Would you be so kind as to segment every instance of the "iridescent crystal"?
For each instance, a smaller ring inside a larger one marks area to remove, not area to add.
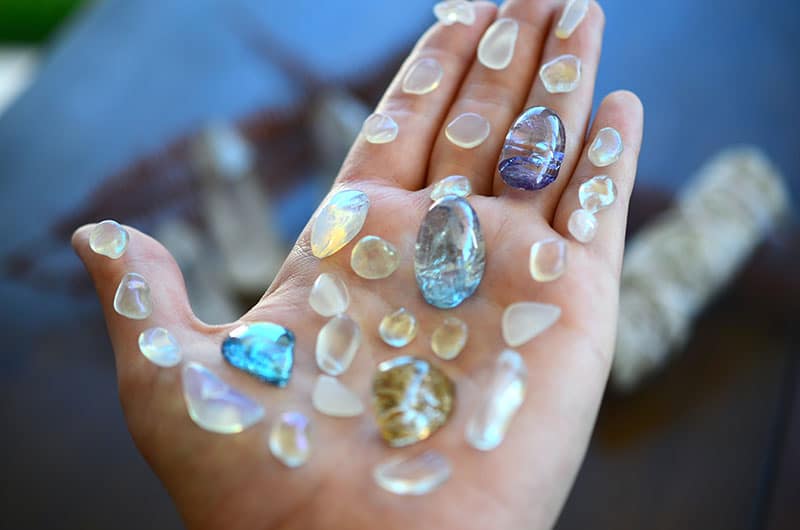
[[[568,221],[568,229],[571,235],[578,241],[582,243],[588,243],[592,241],[597,233],[598,225],[596,217],[590,212],[582,208],[572,211]]]
[[[386,278],[392,274],[398,267],[400,263],[400,257],[396,249],[392,244],[381,238],[376,236],[364,236],[353,248],[351,255],[351,266],[354,272],[359,276],[366,279],[381,279]]]
[[[137,273],[126,273],[120,281],[114,297],[113,306],[116,312],[121,315],[131,319],[142,320],[148,318],[152,312],[152,304],[150,296],[150,288],[143,276]]]
[[[577,56],[568,54],[557,57],[541,66],[539,74],[541,80],[546,90],[550,93],[554,94],[571,92],[578,86],[581,76],[581,61]]]
[[[129,240],[129,235],[126,229],[115,221],[111,220],[104,220],[94,226],[89,235],[89,245],[92,251],[113,259],[117,259],[123,255],[127,247]]]
[[[596,135],[588,151],[588,156],[591,163],[597,167],[606,167],[618,161],[624,149],[623,141],[619,132],[615,129],[611,127],[601,128]]]
[[[468,328],[466,323],[455,317],[447,317],[441,325],[434,330],[431,337],[431,348],[438,357],[447,360],[453,359],[459,355],[466,343],[468,336]]]
[[[221,348],[223,357],[233,366],[275,386],[284,387],[289,381],[293,367],[295,338],[293,333],[283,326],[269,322],[257,322],[242,325],[233,330],[223,342]]]
[[[436,451],[430,450],[412,457],[399,455],[377,465],[373,471],[373,476],[376,483],[385,490],[398,495],[424,495],[434,490],[444,483],[451,475],[451,466],[447,459]]]
[[[452,120],[447,126],[445,130],[445,134],[448,140],[459,147],[466,149],[471,149],[476,147],[485,141],[488,137],[490,133],[490,125],[487,119],[476,113],[469,112],[461,114]]]
[[[476,17],[475,10],[472,2],[461,0],[449,0],[435,4],[433,10],[436,17],[443,25],[448,26],[452,25],[456,23],[460,23],[468,26],[474,24]]]
[[[612,179],[604,175],[596,176],[581,184],[579,188],[579,201],[583,209],[594,214],[612,205],[616,198],[616,188]]]
[[[481,63],[488,68],[496,70],[501,70],[506,68],[510,63],[513,57],[515,45],[519,30],[519,25],[514,19],[506,18],[500,18],[495,21],[486,31],[482,37],[478,47],[478,58]]]
[[[399,130],[398,124],[390,116],[380,113],[374,113],[366,118],[362,126],[362,134],[368,142],[375,144],[383,144],[391,142],[397,137]]]
[[[347,315],[341,314],[334,317],[320,329],[316,343],[316,361],[319,368],[323,371],[333,376],[338,376],[345,372],[352,362],[361,343],[361,333],[359,325]]]
[[[570,37],[580,23],[584,18],[588,10],[590,0],[567,0],[565,7],[555,29],[555,35],[560,39],[566,39]]]
[[[564,272],[566,268],[566,256],[567,248],[565,242],[559,238],[550,238],[534,243],[531,248],[529,264],[530,272],[533,279],[540,282],[548,282],[558,279]]]
[[[442,66],[437,60],[431,57],[427,57],[419,59],[410,65],[403,79],[402,86],[403,91],[410,94],[423,95],[431,92],[438,87],[444,73]]]
[[[502,334],[505,341],[511,348],[521,346],[549,328],[558,320],[561,314],[560,307],[549,304],[534,302],[520,302],[508,306],[505,310],[502,317]]]
[[[469,180],[467,177],[460,175],[451,175],[437,182],[434,186],[430,196],[431,200],[436,201],[448,195],[453,195],[465,198],[471,195],[471,185]]]
[[[311,454],[310,432],[310,422],[304,415],[298,412],[283,412],[275,421],[272,426],[269,438],[269,447],[273,456],[289,468],[293,468],[301,466],[307,462]]]
[[[558,115],[553,111],[545,107],[533,107],[523,112],[516,120],[510,129],[505,140],[498,169],[504,181],[511,187],[526,190],[537,190],[545,187],[557,179],[564,158],[566,145],[564,125]]]
[[[312,286],[309,296],[309,304],[315,312],[324,317],[330,317],[343,313],[348,309],[350,301],[349,292],[345,283],[336,275],[329,273],[322,273],[317,278]]]
[[[334,194],[317,215],[312,224],[310,240],[312,253],[319,258],[325,258],[337,252],[351,241],[359,232],[363,226],[369,209],[369,199],[365,193],[355,190],[345,190]]]
[[[404,308],[401,308],[383,317],[379,325],[379,332],[380,336],[385,343],[391,346],[398,348],[403,347],[410,343],[416,337],[417,331],[417,321],[414,315]]]
[[[182,358],[180,345],[177,340],[167,329],[160,327],[156,327],[147,329],[140,333],[138,340],[139,349],[146,358],[155,364],[162,367],[173,367],[180,363]]]
[[[317,379],[312,395],[312,404],[317,411],[325,415],[342,418],[349,417],[354,417],[360,415],[364,412],[364,407],[362,402],[358,395],[338,381],[336,378],[325,375],[320,375]]]

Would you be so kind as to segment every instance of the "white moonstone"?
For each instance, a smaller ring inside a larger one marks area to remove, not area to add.
[[[502,334],[505,341],[510,347],[517,347],[529,341],[552,326],[559,318],[562,310],[557,306],[549,304],[534,302],[519,302],[506,307],[502,317]]]
[[[212,372],[197,362],[189,362],[183,368],[182,374],[184,399],[191,419],[200,427],[211,432],[226,434],[238,433],[259,422],[264,417],[264,409],[260,404],[249,397],[232,388]]]
[[[381,279],[386,278],[396,271],[400,263],[400,257],[395,247],[387,241],[377,236],[364,236],[353,248],[351,255],[351,267],[356,274],[361,277],[367,279]]]
[[[563,39],[569,38],[583,19],[588,11],[589,4],[590,0],[567,0],[565,7],[555,29],[555,34],[558,38]]]
[[[150,288],[143,276],[137,273],[126,273],[121,279],[115,294],[113,305],[116,312],[121,315],[131,319],[142,320],[148,318],[152,312],[152,304],[150,296]]]
[[[568,230],[576,240],[582,243],[587,243],[593,240],[597,232],[598,226],[598,222],[594,214],[582,208],[574,211],[570,216],[568,222]]]
[[[554,94],[571,92],[577,88],[581,78],[581,61],[576,55],[566,54],[555,58],[542,66],[539,72],[540,78],[544,86],[547,91]]]
[[[361,333],[359,325],[347,315],[341,314],[334,317],[323,326],[318,333],[316,345],[316,361],[319,368],[326,373],[333,376],[338,376],[345,372],[352,362],[361,343]]]
[[[365,193],[355,190],[344,190],[335,194],[318,213],[312,224],[310,240],[312,252],[317,258],[325,258],[337,252],[351,241],[360,231],[364,224],[369,208],[369,199]]]
[[[434,490],[443,484],[451,475],[451,466],[448,460],[441,454],[435,451],[430,450],[411,457],[399,455],[377,465],[373,471],[373,476],[376,483],[385,490],[400,495],[424,495]]]
[[[501,444],[513,418],[524,400],[527,381],[527,368],[520,354],[512,350],[504,350],[497,359],[489,373],[485,375],[477,405],[472,408],[466,429],[466,438],[469,444],[482,451],[492,450]]]
[[[338,381],[336,378],[326,375],[320,375],[317,380],[312,395],[312,403],[315,409],[321,413],[329,416],[338,417],[354,417],[360,415],[364,412],[364,407],[362,402],[358,395]]]
[[[112,259],[116,259],[122,256],[126,250],[129,240],[129,234],[122,226],[115,221],[111,220],[104,220],[97,224],[91,231],[89,237],[89,246],[93,252],[106,256]]]
[[[331,273],[322,273],[317,278],[312,286],[309,296],[309,304],[315,312],[324,317],[331,317],[343,313],[348,309],[350,301],[349,291],[345,283],[337,276]]]
[[[507,67],[510,63],[513,57],[514,50],[519,30],[519,25],[515,20],[508,18],[500,18],[495,21],[486,31],[481,39],[478,48],[478,59],[485,66],[491,69],[497,70],[501,70]]]
[[[397,137],[399,130],[398,124],[389,116],[381,113],[374,113],[367,117],[362,126],[362,133],[367,141],[374,144],[383,144],[391,142]]]
[[[307,462],[311,454],[310,427],[308,418],[299,412],[284,412],[275,420],[270,431],[269,442],[269,447],[273,456],[289,468],[293,468],[301,466]]]
[[[592,164],[598,167],[606,167],[618,161],[623,151],[623,142],[620,133],[615,129],[611,127],[601,128],[596,135],[588,151],[588,156]]]
[[[476,113],[468,112],[458,116],[448,124],[445,130],[446,137],[454,144],[465,149],[472,149],[484,142],[490,133],[490,125],[487,119]]]
[[[449,0],[435,4],[433,10],[436,17],[443,25],[448,26],[452,25],[456,23],[460,23],[468,26],[473,24],[476,19],[475,9],[471,2],[463,0]]]
[[[386,344],[398,348],[406,346],[416,337],[417,331],[417,321],[415,316],[404,308],[401,308],[383,317],[379,325],[379,335]]]
[[[616,188],[612,179],[604,175],[596,176],[581,184],[579,188],[579,201],[582,208],[594,214],[612,205],[616,198]]]
[[[465,198],[471,195],[471,184],[467,177],[460,175],[451,175],[435,183],[430,196],[431,200],[436,201],[448,195],[453,195]]]
[[[444,73],[442,66],[436,59],[429,57],[417,60],[409,67],[402,84],[402,90],[407,93],[421,95],[429,93],[436,89],[439,85]]]
[[[533,279],[540,282],[547,282],[556,280],[563,274],[566,268],[566,256],[567,248],[565,242],[559,238],[550,238],[534,243],[531,248],[529,264],[530,272]]]
[[[447,360],[451,360],[458,356],[466,344],[468,336],[468,328],[466,323],[455,317],[447,317],[441,325],[434,330],[431,337],[431,348],[438,357]]]
[[[182,359],[181,350],[180,346],[177,340],[167,329],[160,327],[155,327],[144,330],[139,336],[138,341],[140,352],[149,360],[155,364],[162,367],[172,367],[180,363]]]

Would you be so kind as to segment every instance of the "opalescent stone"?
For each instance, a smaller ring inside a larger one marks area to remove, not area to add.
[[[460,175],[451,175],[435,183],[430,196],[431,200],[436,201],[448,195],[453,195],[465,198],[472,194],[471,185],[467,177]]]
[[[312,404],[317,411],[325,415],[342,418],[360,416],[364,411],[364,407],[362,402],[358,395],[338,381],[336,378],[325,375],[320,375],[317,380],[312,395]]]
[[[370,203],[366,194],[356,190],[345,190],[334,194],[314,219],[311,231],[311,247],[313,255],[319,258],[325,258],[337,252],[351,241],[359,232],[363,226],[367,215]]]
[[[601,128],[596,135],[588,151],[588,156],[591,163],[597,167],[606,167],[618,161],[624,149],[622,138],[619,132],[615,129],[611,127]]]
[[[430,450],[415,456],[397,456],[377,465],[373,471],[374,480],[380,487],[389,492],[399,495],[424,495],[434,490],[443,484],[451,475],[451,464],[441,453]]]
[[[416,337],[417,331],[417,321],[415,316],[404,308],[401,308],[383,317],[379,325],[379,334],[382,340],[387,344],[394,347],[399,348],[406,346]]]
[[[415,357],[405,356],[389,360],[381,363],[374,377],[372,387],[376,419],[381,435],[393,447],[406,446],[428,438],[446,422],[454,405],[455,395],[455,385],[447,375],[428,361]]]
[[[539,75],[544,87],[548,92],[553,94],[566,93],[573,91],[578,86],[581,76],[581,61],[576,55],[567,54],[555,58],[542,66],[539,72]]]
[[[508,306],[502,315],[502,334],[505,341],[510,347],[517,347],[524,344],[549,328],[558,320],[561,314],[561,309],[557,306],[549,304],[534,302],[520,302]]]
[[[455,317],[447,317],[441,325],[434,330],[431,337],[431,348],[438,357],[445,360],[451,360],[458,356],[466,344],[468,336],[468,328],[466,323]]]
[[[571,235],[578,241],[582,243],[588,243],[593,240],[597,232],[598,226],[598,222],[594,214],[582,208],[573,211],[568,220],[568,229]]]
[[[568,0],[555,29],[555,35],[560,39],[566,39],[570,37],[580,23],[584,18],[588,10],[589,4],[589,0]]]
[[[289,468],[293,468],[301,466],[307,462],[311,454],[310,432],[310,422],[304,415],[298,412],[283,412],[275,421],[272,426],[269,438],[269,447],[273,456]]]
[[[318,334],[316,344],[316,361],[319,368],[330,375],[337,376],[345,372],[352,362],[361,343],[361,333],[359,325],[347,315],[341,314],[334,317],[321,328]]]
[[[264,417],[264,408],[257,402],[229,386],[216,375],[200,364],[195,362],[189,362],[182,369],[183,395],[190,417],[197,425],[206,430],[217,433],[226,434],[238,433],[259,422]]]
[[[231,365],[275,386],[284,387],[288,382],[293,368],[295,338],[293,333],[286,328],[277,324],[268,322],[257,322],[242,325],[233,330],[223,342],[221,347],[223,356]]]
[[[180,363],[182,358],[180,345],[177,340],[167,329],[160,327],[156,327],[147,329],[140,333],[138,340],[139,349],[146,358],[155,364],[162,367],[172,367]]]
[[[459,147],[466,149],[472,149],[484,142],[490,133],[490,125],[487,119],[477,113],[468,112],[460,115],[453,119],[447,126],[445,130],[445,135],[451,142]]]
[[[433,10],[436,17],[443,25],[448,26],[459,23],[469,26],[475,22],[476,18],[475,10],[472,2],[464,0],[449,0],[435,4]]]
[[[417,237],[414,263],[416,280],[424,298],[430,304],[439,308],[449,308],[456,307],[475,292],[481,281],[485,268],[485,245],[479,221],[476,212],[464,198],[453,196],[446,196],[433,204],[423,220]]]
[[[142,320],[148,318],[152,312],[152,304],[150,296],[150,288],[144,277],[137,273],[126,273],[121,279],[115,294],[113,305],[116,312],[121,315],[131,319]]]
[[[511,187],[526,190],[535,190],[542,189],[557,179],[564,158],[566,145],[564,125],[558,115],[553,111],[545,107],[533,107],[523,112],[516,120],[510,129],[505,140],[498,169],[504,181]]]
[[[501,444],[513,418],[524,400],[526,390],[527,368],[521,356],[514,350],[505,350],[498,358],[483,382],[478,402],[471,411],[466,430],[466,440],[475,448],[484,451],[492,450]]]
[[[604,175],[596,176],[581,184],[579,188],[579,201],[583,209],[593,214],[609,207],[613,204],[616,198],[616,188],[612,179]]]
[[[381,279],[386,278],[396,271],[400,263],[400,257],[396,249],[392,244],[381,238],[376,236],[364,236],[353,248],[351,255],[351,267],[356,274],[361,277],[367,279]]]
[[[123,255],[127,247],[129,240],[129,234],[121,225],[112,220],[104,220],[97,224],[91,231],[89,237],[89,246],[95,253],[103,255],[112,259],[117,259]]]
[[[399,131],[398,124],[390,116],[380,113],[373,113],[365,119],[362,128],[362,133],[367,141],[374,144],[383,144],[391,142],[396,139]]]
[[[444,73],[442,66],[437,60],[431,57],[419,59],[412,63],[403,79],[402,88],[404,92],[411,94],[421,95],[429,93],[436,89],[439,85]]]
[[[537,281],[542,282],[547,282],[556,280],[563,274],[566,268],[566,256],[567,248],[565,242],[559,238],[550,238],[534,243],[531,248],[529,265],[532,278]]]
[[[324,317],[330,317],[343,313],[348,309],[350,301],[349,292],[345,283],[336,275],[329,273],[322,273],[317,278],[312,286],[309,296],[309,304],[315,312]]]
[[[485,32],[480,41],[477,55],[480,62],[488,68],[496,70],[501,70],[506,68],[510,63],[513,57],[515,45],[519,30],[519,25],[514,19],[506,18],[499,18]]]

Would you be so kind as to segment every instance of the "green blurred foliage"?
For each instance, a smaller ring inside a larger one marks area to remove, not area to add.
[[[52,33],[64,20],[70,14],[86,0],[0,0],[0,43],[36,43],[47,39]]]

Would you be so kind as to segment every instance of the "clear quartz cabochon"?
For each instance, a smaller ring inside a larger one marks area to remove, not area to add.
[[[566,4],[556,27],[555,34],[560,39],[566,39],[570,37],[581,22],[585,17],[588,11],[590,0],[567,0]]]
[[[448,26],[459,23],[469,26],[475,22],[476,18],[475,10],[472,2],[464,0],[448,0],[435,4],[433,10],[436,17],[443,25]]]
[[[596,135],[589,148],[588,156],[593,165],[597,167],[606,167],[618,161],[624,149],[622,138],[619,132],[615,129],[611,127],[604,127]]]
[[[166,329],[161,327],[147,328],[139,335],[138,342],[139,348],[142,354],[149,360],[155,364],[162,367],[172,367],[178,365],[182,359],[181,349],[177,339]]]
[[[365,119],[362,128],[362,133],[364,137],[369,143],[378,144],[382,144],[389,143],[395,140],[399,132],[399,127],[395,120],[386,114],[378,113],[373,113]]]
[[[440,326],[435,329],[431,336],[431,348],[438,357],[445,360],[451,360],[457,357],[466,344],[468,336],[468,328],[465,322],[455,317],[447,317]]]
[[[348,289],[346,285],[339,277],[334,274],[328,273],[322,273],[317,278],[312,286],[309,296],[309,304],[316,313],[325,317],[331,317],[347,311],[350,303],[350,298]]]
[[[403,307],[383,317],[379,325],[379,334],[382,340],[387,344],[394,347],[399,348],[406,346],[416,337],[417,331],[417,318]]]
[[[476,113],[468,112],[460,115],[453,119],[447,126],[445,130],[445,134],[449,141],[455,145],[464,149],[472,149],[480,145],[488,138],[491,129],[490,124],[487,119]]]
[[[552,326],[559,318],[561,314],[561,309],[554,305],[536,302],[518,302],[507,307],[503,314],[501,327],[504,340],[512,349],[528,342]]]
[[[435,59],[431,57],[427,57],[416,60],[409,68],[403,79],[402,87],[403,91],[410,94],[423,95],[434,91],[438,86],[444,74],[441,64]]]
[[[103,255],[112,259],[116,259],[122,256],[126,251],[129,240],[129,235],[126,229],[114,220],[104,220],[94,226],[89,235],[89,246],[93,252]]]
[[[531,248],[529,265],[532,278],[539,282],[548,282],[553,281],[561,277],[566,269],[566,259],[567,247],[565,242],[559,238],[549,238],[534,243]]]
[[[121,315],[130,319],[141,320],[148,318],[151,314],[153,308],[150,293],[150,288],[147,282],[143,276],[137,273],[126,273],[121,279],[115,294],[113,305],[116,312]]]
[[[364,236],[353,248],[351,255],[351,267],[356,274],[365,279],[381,279],[389,277],[398,267],[400,263],[400,256],[396,248],[389,242],[377,236]]]
[[[460,175],[451,175],[435,183],[430,196],[431,200],[436,201],[450,195],[465,198],[471,195],[472,191],[470,182],[467,177]]]
[[[321,371],[333,376],[338,376],[345,372],[351,364],[361,344],[361,333],[359,325],[347,315],[343,314],[334,317],[325,324],[318,333],[316,345],[316,362]]]
[[[604,175],[593,177],[582,184],[579,188],[579,201],[583,209],[593,214],[609,207],[614,203],[617,194],[615,185],[612,179]]]
[[[443,484],[451,476],[451,466],[448,460],[440,453],[433,451],[428,451],[411,457],[405,456],[397,456],[377,465],[373,471],[373,476],[376,483],[385,490],[398,495],[424,495],[434,490]]]
[[[269,447],[273,456],[289,468],[293,468],[301,466],[307,462],[311,455],[310,423],[307,417],[298,412],[284,412],[274,422],[269,434]]]
[[[581,61],[576,55],[566,54],[555,58],[542,66],[540,70],[539,75],[544,87],[548,92],[553,94],[568,93],[576,89],[580,82],[581,76]]]
[[[584,243],[588,243],[592,241],[596,235],[598,228],[598,222],[596,217],[589,211],[581,208],[573,211],[568,220],[568,230],[573,237],[579,242]]]
[[[495,21],[486,31],[482,37],[478,49],[478,58],[481,63],[488,68],[495,70],[503,70],[510,64],[513,57],[516,42],[519,31],[519,25],[514,19],[508,18],[500,18]]]
[[[343,418],[353,417],[361,415],[364,411],[364,406],[358,395],[335,378],[327,375],[320,375],[317,379],[312,395],[312,404],[317,411],[328,416]]]

